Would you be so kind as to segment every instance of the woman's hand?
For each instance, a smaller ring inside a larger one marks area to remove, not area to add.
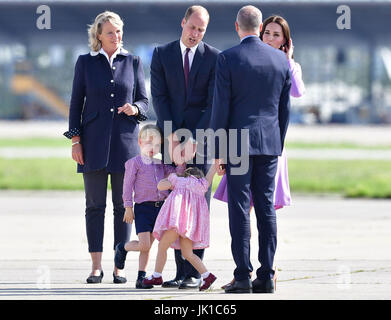
[[[130,223],[130,224],[133,223],[134,217],[134,212],[132,207],[126,207],[124,215],[123,222]]]
[[[292,59],[293,57],[294,46],[293,45],[292,39],[290,37],[289,44],[289,48],[284,47],[284,52],[285,50],[288,59]]]
[[[219,175],[217,176],[221,176],[225,174],[226,172],[224,161],[223,159],[215,159],[215,163],[214,164],[216,172]]]
[[[118,114],[123,113],[124,113],[129,116],[134,116],[138,114],[138,108],[135,106],[128,103],[125,103],[123,106],[118,108]]]
[[[72,143],[76,143],[72,145],[72,159],[81,165],[84,165],[84,161],[83,154],[82,146],[80,143],[80,140],[76,140],[72,139]],[[77,143],[78,141],[79,143]]]

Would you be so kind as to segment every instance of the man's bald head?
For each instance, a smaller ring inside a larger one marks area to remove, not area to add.
[[[255,32],[259,32],[261,24],[262,24],[262,15],[261,11],[257,8],[251,5],[249,5],[242,7],[238,12],[236,21],[241,31],[248,33]]]
[[[187,22],[188,20],[193,13],[196,13],[204,15],[206,17],[209,23],[209,14],[206,8],[203,7],[199,5],[194,5],[192,6],[191,6],[186,10],[184,18]]]

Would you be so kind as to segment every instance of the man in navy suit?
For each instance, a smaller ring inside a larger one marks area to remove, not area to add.
[[[224,129],[229,136],[227,149],[229,155],[219,154],[220,148],[216,148],[215,163],[219,174],[227,173],[227,183],[230,233],[232,238],[231,248],[236,267],[234,274],[235,281],[225,289],[226,293],[247,293],[252,291],[258,293],[274,293],[274,272],[273,267],[274,258],[277,242],[276,217],[273,205],[274,182],[277,166],[277,157],[281,154],[288,125],[290,104],[289,97],[291,83],[288,64],[283,52],[264,44],[259,37],[262,26],[262,13],[255,6],[246,6],[239,10],[235,24],[237,32],[241,40],[240,44],[219,54],[216,66],[216,79],[211,122],[212,130]],[[252,195],[257,222],[259,247],[258,258],[261,266],[256,273],[257,279],[251,282],[250,275],[252,268],[250,260],[250,189]],[[239,163],[234,152],[238,152],[242,159]],[[238,170],[243,164],[247,166],[246,170]]]
[[[165,154],[169,154],[176,164],[181,160],[174,157],[172,151],[181,141],[178,135],[178,129],[187,129],[190,134],[183,143],[194,143],[197,129],[209,129],[213,97],[216,59],[219,52],[216,48],[202,42],[209,20],[208,10],[201,6],[191,6],[187,10],[181,24],[182,32],[181,39],[155,48],[151,64],[151,90],[153,102],[153,106],[157,116],[157,124],[162,130],[167,140]],[[180,250],[175,250],[175,257],[177,268],[177,273],[175,279],[164,283],[165,287],[193,288],[200,286],[200,275],[182,256]],[[194,164],[206,173],[209,167],[206,162],[202,164]],[[204,250],[193,250],[202,260]],[[211,188],[206,195],[208,206],[210,203]],[[198,150],[203,149],[204,141],[198,141]]]

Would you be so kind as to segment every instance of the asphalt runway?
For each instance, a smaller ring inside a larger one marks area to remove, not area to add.
[[[218,277],[211,290],[201,293],[196,290],[165,289],[158,287],[151,290],[135,290],[138,261],[137,253],[129,253],[126,265],[127,283],[122,285],[112,284],[113,254],[113,230],[112,207],[109,197],[107,204],[103,264],[105,276],[101,285],[86,285],[85,280],[90,271],[90,263],[85,232],[83,192],[59,191],[16,191],[0,190],[0,300],[96,300],[201,300],[341,300],[391,299],[391,200],[346,199],[338,196],[293,194],[293,205],[278,211],[278,246],[275,261],[278,272],[277,292],[271,295],[259,294],[228,295],[219,287],[231,280],[234,267],[230,249],[230,239],[226,204],[216,200],[211,202],[211,246],[205,251],[205,265]],[[287,140],[293,142],[336,143],[350,143],[384,148],[384,157],[388,156],[388,150],[383,147],[391,145],[391,128],[387,126],[299,126],[291,125],[288,131]],[[61,137],[68,125],[63,121],[44,121],[14,122],[0,121],[0,138]],[[251,255],[254,268],[258,268],[257,255],[257,233],[254,213],[251,217],[252,230]],[[175,274],[174,252],[169,252],[167,264],[163,274],[164,279],[172,279]],[[148,274],[153,271],[156,248],[156,243],[151,250]],[[304,156],[291,149],[289,158]],[[65,157],[68,151],[62,149],[60,157]],[[355,158],[363,150],[353,150]],[[362,154],[368,158],[371,153],[364,150]],[[332,150],[328,150],[330,156],[337,153]],[[9,151],[0,155],[5,158]],[[341,154],[347,155],[349,151],[345,150]],[[24,153],[18,157],[28,157]],[[133,230],[132,240],[136,238]],[[0,148],[2,153],[7,148]]]
[[[135,289],[138,261],[138,253],[129,253],[125,267],[128,283],[120,285],[112,283],[113,257],[113,231],[112,206],[109,198],[106,212],[103,263],[105,275],[102,284],[89,285],[84,282],[90,271],[90,264],[84,225],[84,196],[82,192],[0,191],[0,299],[25,300],[69,299],[74,300],[94,299],[157,300],[298,300],[332,300],[391,299],[391,253],[390,249],[391,200],[355,200],[332,196],[315,196],[293,195],[293,205],[278,211],[278,245],[275,262],[278,273],[277,290],[275,294],[254,294],[232,295],[226,294],[219,287],[231,280],[234,264],[231,254],[226,204],[213,199],[211,207],[211,246],[206,251],[204,261],[208,269],[216,275],[217,279],[210,291],[200,293],[196,290],[167,289],[156,287],[150,290]],[[257,233],[254,213],[251,217],[252,230],[251,255],[254,268],[258,268],[257,255]],[[175,276],[174,254],[171,249],[163,276],[167,280]],[[157,246],[155,242],[151,251],[147,274],[153,271]],[[132,239],[137,239],[133,228]]]

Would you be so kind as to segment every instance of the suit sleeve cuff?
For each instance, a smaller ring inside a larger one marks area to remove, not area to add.
[[[140,108],[136,103],[132,104],[137,107],[136,108],[138,109],[138,114],[135,116],[137,121],[144,121],[148,119],[146,115],[142,113],[142,108]]]
[[[76,128],[73,128],[68,131],[64,132],[63,135],[69,139],[70,139],[75,136],[80,136],[81,132],[80,129]]]

